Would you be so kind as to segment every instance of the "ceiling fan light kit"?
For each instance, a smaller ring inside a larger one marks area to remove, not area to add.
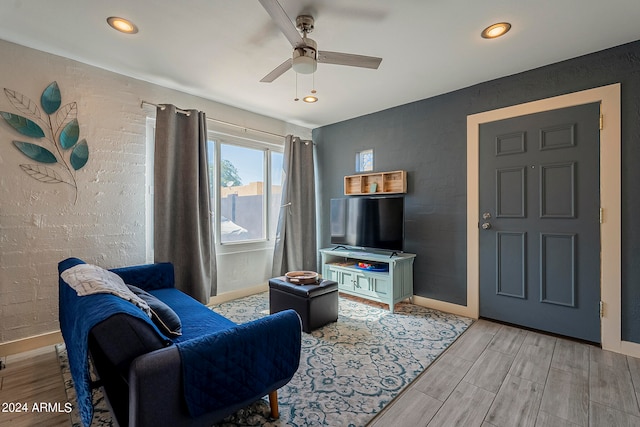
[[[295,72],[302,74],[313,74],[317,69],[317,45],[315,41],[306,37],[302,39],[306,45],[294,49],[292,60],[292,67]]]
[[[309,57],[305,56],[299,56],[292,59],[292,66],[294,71],[300,74],[311,74],[315,72],[317,68],[317,62],[313,59]]]

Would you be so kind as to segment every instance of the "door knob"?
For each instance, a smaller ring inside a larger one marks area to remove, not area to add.
[[[482,229],[487,230],[491,228],[491,224],[488,222],[486,222],[481,225]]]

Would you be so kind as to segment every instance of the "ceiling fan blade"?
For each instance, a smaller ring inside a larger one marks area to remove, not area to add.
[[[297,29],[285,12],[280,3],[276,0],[259,0],[261,4],[294,48],[304,43]]]
[[[287,71],[292,67],[292,60],[293,59],[289,58],[264,77],[260,82],[265,82],[269,83],[272,82]]]
[[[366,68],[377,69],[382,61],[382,58],[359,55],[327,51],[318,51],[317,56],[318,62]]]

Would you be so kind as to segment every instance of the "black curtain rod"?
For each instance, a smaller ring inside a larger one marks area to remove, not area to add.
[[[224,121],[207,117],[207,120],[221,124],[241,129],[245,131],[249,131],[256,132],[276,137],[285,138],[285,136],[283,135],[257,129],[247,127]],[[166,108],[164,105],[160,105],[143,100],[141,102],[141,108],[144,108],[145,104],[159,108],[163,110]],[[176,109],[177,112],[182,114],[189,115],[189,111],[177,108]]]

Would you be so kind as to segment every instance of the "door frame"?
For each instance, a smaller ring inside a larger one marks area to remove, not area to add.
[[[621,336],[621,126],[620,122],[621,112],[620,102],[621,84],[610,85],[480,113],[467,116],[467,300],[466,311],[469,316],[478,319],[479,311],[479,230],[478,226],[479,202],[479,124],[538,112],[596,102],[600,102],[603,124],[600,135],[600,206],[603,210],[601,228],[601,300],[603,304],[603,315],[601,319],[601,340],[603,349],[640,357],[640,344],[622,341]]]

